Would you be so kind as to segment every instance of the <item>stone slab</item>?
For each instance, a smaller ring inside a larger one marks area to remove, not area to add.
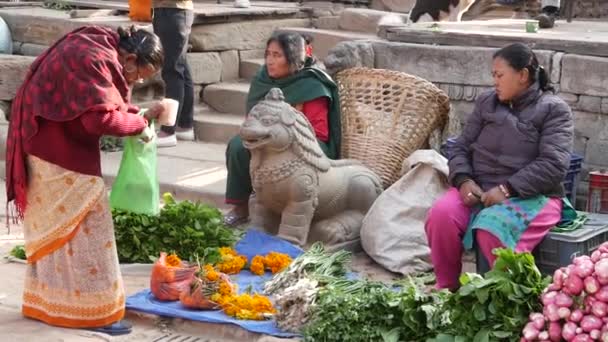
[[[248,60],[241,60],[240,65],[240,69],[239,73],[241,79],[251,80],[256,75],[259,70],[264,64],[264,59],[250,59]]]
[[[574,150],[584,154],[584,160],[585,164],[601,165],[605,168],[608,167],[608,142],[608,116],[598,113],[592,113],[576,110],[574,111],[575,131],[575,136],[577,143]]]
[[[395,70],[411,74],[435,82],[481,86],[493,86],[491,70],[492,57],[497,48],[454,46],[437,46],[378,41],[373,43],[376,59],[376,68]],[[545,66],[548,72],[551,72],[551,62],[553,51],[535,51],[541,64]]]
[[[285,19],[283,20],[261,20],[241,22],[204,25],[198,25],[193,27],[190,37],[190,41],[193,51],[201,52],[205,51],[242,50],[261,49],[265,48],[265,43],[275,29],[286,26],[305,27],[309,27],[311,23],[310,19]]]
[[[24,81],[30,66],[34,59],[33,57],[12,55],[0,55],[0,100],[4,100],[9,101],[13,99],[18,89]]]
[[[322,29],[337,30],[339,27],[339,16],[324,16],[326,17],[313,18],[312,23],[313,27],[315,28]]]
[[[49,47],[45,45],[27,43],[23,43],[20,47],[20,55],[29,56],[34,56],[36,57],[42,54]]]
[[[254,59],[264,58],[265,54],[265,49],[254,49],[252,50],[241,50],[239,51],[239,55],[240,61]]]
[[[400,16],[404,23],[407,19],[407,16],[403,14],[399,14],[383,11],[359,8],[348,8],[342,12],[339,18],[339,28],[344,30],[356,32],[362,32],[376,34],[380,20],[388,15],[396,16]]]
[[[577,109],[581,110],[582,111],[593,113],[601,113],[601,106],[602,98],[600,97],[595,96],[581,95],[577,104]]]
[[[187,58],[191,69],[193,81],[196,84],[208,84],[220,82],[222,73],[222,61],[219,53],[213,52],[209,52],[205,53],[188,53]]]
[[[376,10],[389,11],[395,12],[408,13],[413,7],[415,3],[415,0],[371,0],[371,8]]]
[[[551,83],[559,83],[561,78],[561,64],[564,54],[565,53],[559,52],[558,52],[553,55],[552,62],[552,67],[550,75],[550,79]]]
[[[596,96],[608,96],[608,58],[602,57],[586,56],[582,55],[566,54],[562,60],[561,85],[562,91],[566,91],[572,93]]]
[[[572,106],[577,104],[579,97],[578,95],[564,92],[559,92],[558,95],[561,98],[568,104]]]
[[[21,42],[49,46],[66,34],[77,28],[88,25],[96,25],[114,28],[136,24],[140,28],[152,30],[151,23],[139,23],[130,21],[127,16],[119,16],[88,18],[70,18],[69,13],[60,11],[43,8],[6,8],[0,10],[0,17],[2,17],[10,28],[13,40]]]
[[[411,43],[448,45],[453,46],[468,46],[499,47],[518,42],[528,44],[538,50],[551,50],[584,55],[603,56],[608,56],[608,24],[604,22],[598,22],[576,21],[569,23],[558,21],[553,29],[547,30],[541,30],[537,33],[531,34],[525,32],[525,20],[509,19],[502,19],[498,20],[451,22],[442,22],[435,26],[429,23],[420,23],[393,27],[387,30],[386,36],[387,40]]]
[[[220,57],[222,64],[221,77],[221,81],[230,81],[235,80],[239,78],[239,54],[237,50],[229,50],[220,52]]]
[[[601,109],[601,113],[604,114],[608,114],[608,98],[602,98]]]
[[[376,40],[380,39],[376,35],[358,32],[354,32],[339,30],[323,30],[307,28],[301,28],[288,27],[277,30],[281,32],[293,32],[303,34],[307,34],[313,37],[313,52],[318,58],[322,60],[326,58],[330,50],[340,42],[354,40]]]
[[[223,144],[227,144],[230,139],[239,134],[240,127],[246,116],[242,114],[230,114],[217,112],[208,107],[203,105],[196,108],[194,119],[194,129],[198,141]]]
[[[204,88],[203,93],[203,101],[216,111],[223,113],[235,114],[242,115],[246,115],[246,100],[250,84],[242,82],[223,82],[210,85]]]

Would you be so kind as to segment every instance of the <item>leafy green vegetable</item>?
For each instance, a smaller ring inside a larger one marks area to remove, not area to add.
[[[499,249],[495,251],[497,258],[494,268],[483,276],[466,273],[461,276],[460,281],[462,285],[458,291],[449,297],[444,306],[450,313],[451,324],[439,330],[444,338],[454,337],[454,341],[463,340],[477,342],[503,340],[519,340],[519,335],[523,327],[527,323],[529,313],[541,310],[539,296],[550,281],[549,277],[543,278],[534,261],[533,256],[529,253],[518,254],[508,249]],[[438,339],[435,341],[450,341],[447,339]]]
[[[25,249],[23,245],[17,245],[10,251],[10,255],[14,257],[19,259],[26,260],[26,256]]]
[[[418,282],[410,278],[403,285],[401,289],[397,290],[379,282],[363,280],[342,280],[331,282],[319,291],[316,304],[313,310],[313,321],[304,328],[305,341],[422,341],[430,335],[434,335],[433,331],[447,319],[446,315],[442,312],[441,305],[448,292],[426,293]]]
[[[154,261],[161,251],[177,253],[182,259],[194,261],[199,257],[206,262],[214,263],[220,259],[218,247],[232,247],[240,237],[241,233],[236,230],[226,228],[223,223],[223,216],[218,209],[210,206],[188,201],[177,202],[170,196],[165,195],[165,205],[158,216],[141,215],[113,209],[113,215],[119,258],[121,262],[138,262],[143,263]]]
[[[455,342],[519,341],[519,335],[530,313],[540,310],[539,296],[549,282],[549,278],[543,278],[529,253],[518,254],[506,249],[499,249],[494,269],[484,276],[466,273],[461,276],[461,288],[454,293],[445,291],[423,290],[426,278],[409,278],[396,289],[377,282],[350,280],[332,280],[318,292],[312,314],[314,318],[304,329],[305,341],[408,341]]]

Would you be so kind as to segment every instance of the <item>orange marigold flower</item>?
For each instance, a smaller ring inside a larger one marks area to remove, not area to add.
[[[246,294],[247,293],[236,296],[223,296],[221,300],[223,301],[222,308],[227,315],[240,319],[257,320],[264,320],[264,314],[271,314],[276,312],[268,298],[257,294],[254,295]]]
[[[236,256],[238,255],[236,251],[233,249],[229,247],[220,247],[219,250],[220,255],[223,256],[231,255],[232,256]]]
[[[228,282],[224,281],[223,280],[220,284],[218,292],[220,294],[223,296],[231,295],[233,292],[233,288]]]
[[[259,295],[260,294],[254,294],[254,295],[251,302],[252,302],[253,310],[264,313],[275,313],[276,311],[269,299],[267,297]]]
[[[218,269],[223,273],[230,274],[236,274],[240,272],[247,262],[247,258],[239,255],[240,256],[232,257],[231,256],[230,260],[226,260],[217,265]]]
[[[265,266],[269,268],[273,274],[277,273],[288,267],[292,260],[287,254],[280,253],[274,252],[269,252],[264,259]]]
[[[180,267],[182,262],[180,258],[175,254],[171,254],[167,256],[165,260],[167,266],[174,267]]]
[[[265,271],[264,261],[264,257],[260,256],[255,256],[252,260],[250,266],[250,271],[254,274],[259,275],[263,275]]]
[[[205,264],[207,265],[203,266],[203,273],[206,279],[213,282],[217,281],[220,277],[219,273],[217,272],[211,264]]]

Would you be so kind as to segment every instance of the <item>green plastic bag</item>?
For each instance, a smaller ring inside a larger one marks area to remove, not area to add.
[[[153,139],[147,143],[142,140],[141,136],[125,137],[122,159],[119,170],[111,189],[110,202],[112,208],[140,214],[158,215],[160,210],[159,205],[159,187],[157,169],[157,149],[155,140]],[[144,133],[154,132],[154,123],[150,122],[149,128]],[[139,115],[143,115],[143,110]]]

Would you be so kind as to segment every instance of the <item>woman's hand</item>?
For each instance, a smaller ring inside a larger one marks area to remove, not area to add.
[[[144,117],[149,121],[156,120],[161,114],[165,112],[166,109],[164,104],[160,101],[158,101],[148,108],[144,114]]]
[[[468,180],[461,184],[459,189],[460,195],[462,200],[467,206],[472,207],[480,203],[480,199],[483,193],[482,189],[472,180]]]
[[[493,205],[501,203],[505,200],[508,199],[498,185],[495,187],[486,192],[481,195],[481,200],[484,206],[487,207],[493,206]]]

